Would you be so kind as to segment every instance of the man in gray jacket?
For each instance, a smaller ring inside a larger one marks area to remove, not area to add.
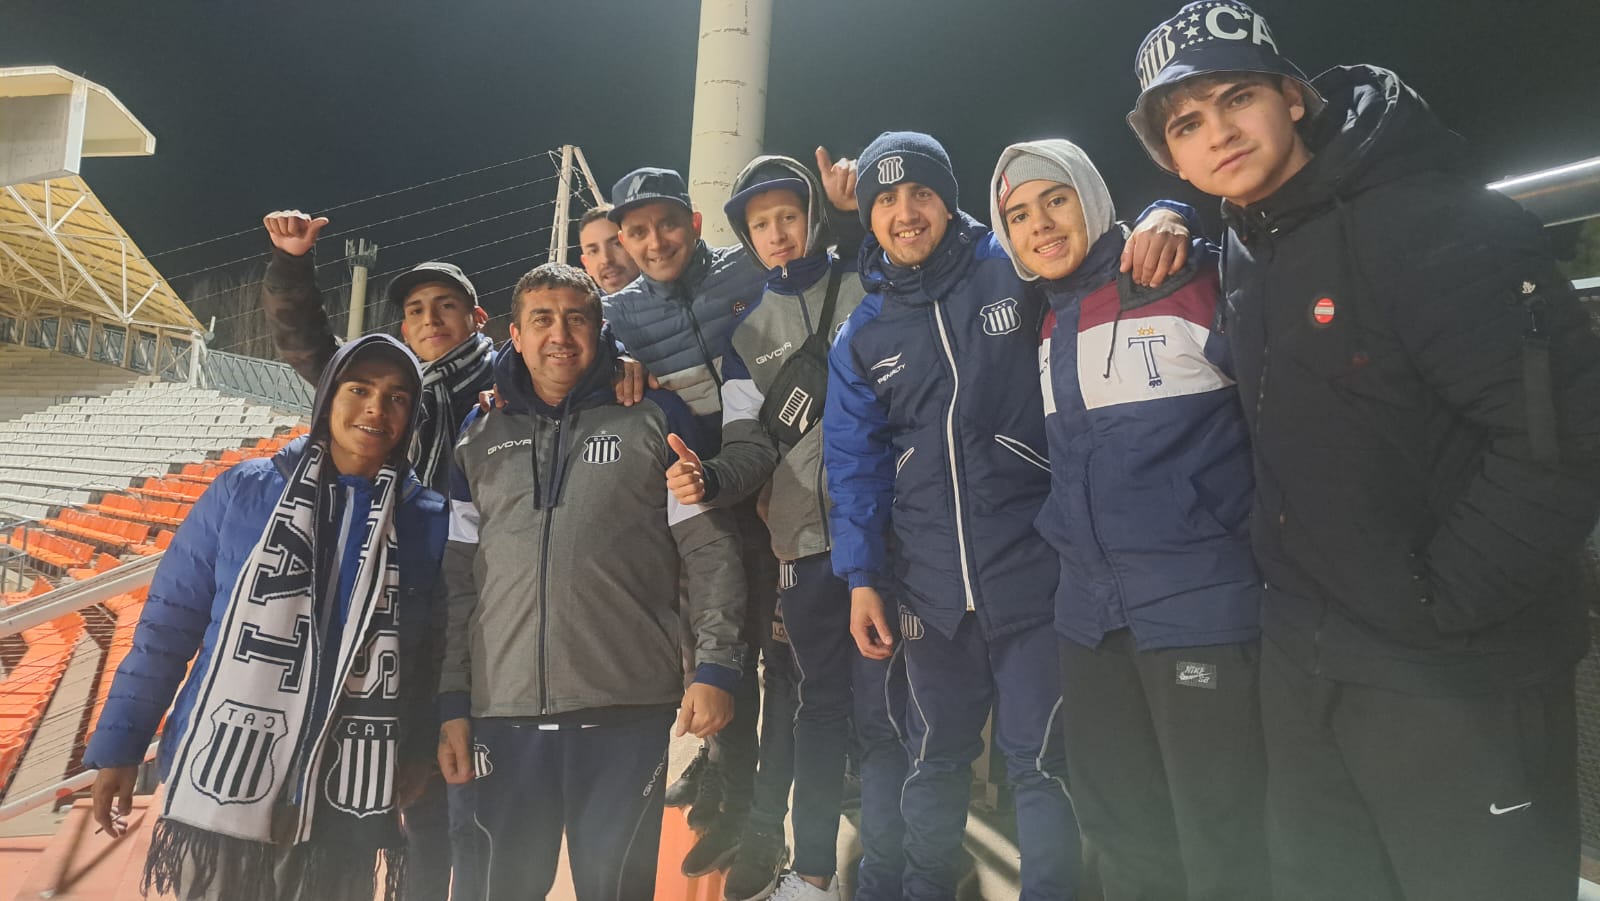
[[[600,339],[599,287],[580,269],[548,263],[523,276],[513,295],[512,345],[498,354],[494,373],[505,407],[470,416],[456,450],[450,539],[444,564],[449,622],[440,687],[440,767],[450,783],[479,780],[476,819],[494,849],[487,866],[488,898],[543,897],[552,884],[564,832],[579,900],[651,897],[659,842],[668,726],[682,695],[676,733],[709,737],[728,722],[743,661],[740,637],[745,590],[737,540],[724,512],[679,504],[666,489],[665,469],[686,448],[696,429],[685,405],[669,392],[649,391],[642,403],[620,407],[610,386],[614,349]],[[695,682],[682,689],[677,587],[680,574],[688,584],[686,616],[695,642]]]

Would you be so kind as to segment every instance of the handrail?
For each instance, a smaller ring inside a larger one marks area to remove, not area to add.
[[[87,787],[93,783],[100,770],[90,769],[67,777],[53,784],[35,789],[19,798],[7,800],[4,804],[0,804],[0,822],[13,818],[39,807],[53,802],[63,794],[73,792]],[[143,758],[144,762],[156,758],[159,746],[159,738],[149,745]]]
[[[111,570],[60,587],[0,610],[0,637],[15,635],[26,629],[49,622],[59,617],[149,584],[157,566],[164,555],[163,551],[130,562]]]

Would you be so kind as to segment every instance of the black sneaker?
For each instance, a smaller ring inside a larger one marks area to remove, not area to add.
[[[696,792],[686,818],[688,824],[693,831],[704,833],[721,817],[723,802],[723,779],[717,764],[708,760],[695,781]]]
[[[746,830],[736,857],[725,881],[723,897],[725,901],[760,901],[773,893],[784,868],[790,860],[790,853],[783,835],[770,833],[763,830]]]
[[[719,817],[700,837],[683,859],[681,871],[685,877],[695,878],[729,867],[739,852],[742,829],[740,824],[733,822],[731,817]]]
[[[675,781],[668,786],[664,794],[665,806],[675,808],[687,806],[695,802],[698,793],[699,781],[706,772],[715,772],[716,767],[709,759],[708,745],[702,744],[696,756]]]

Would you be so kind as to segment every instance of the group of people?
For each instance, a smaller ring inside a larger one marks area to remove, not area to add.
[[[123,834],[139,761],[165,715],[158,766],[167,786],[145,870],[146,886],[193,899],[531,898],[550,891],[563,836],[580,900],[652,897],[664,803],[684,805],[700,837],[681,865],[688,876],[724,869],[730,901],[840,898],[838,830],[847,787],[859,781],[862,860],[847,878],[857,899],[952,899],[968,865],[962,846],[971,782],[987,724],[1014,791],[1022,898],[1073,899],[1090,880],[1105,899],[1571,899],[1578,865],[1574,669],[1588,645],[1577,558],[1600,506],[1600,345],[1529,215],[1470,179],[1461,142],[1393,72],[1363,64],[1308,77],[1282,54],[1265,20],[1238,0],[1199,0],[1151,31],[1135,55],[1140,92],[1128,122],[1156,165],[1221,201],[1228,232],[1214,244],[1186,205],[1160,200],[1125,226],[1093,161],[1067,139],[1008,146],[985,187],[988,223],[964,212],[948,154],[929,134],[885,131],[852,161],[760,156],[741,172],[722,211],[741,243],[710,248],[678,172],[640,167],[579,223],[583,267],[537,266],[514,287],[509,342],[495,349],[469,277],[450,263],[421,263],[387,289],[404,314],[401,336],[335,341],[314,281],[313,246],[327,219],[274,212],[263,301],[281,356],[318,387],[309,436],[217,478],[175,536],[87,754],[98,821]],[[665,784],[669,734],[707,739],[682,779]]]

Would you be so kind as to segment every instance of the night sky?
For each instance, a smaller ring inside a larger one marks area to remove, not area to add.
[[[688,166],[699,0],[364,2],[0,1],[0,65],[52,64],[83,75],[112,90],[158,137],[154,158],[86,161],[83,175],[138,243],[185,294],[185,273],[260,253],[267,243],[256,227],[263,212],[286,205],[318,210],[533,154],[563,143],[580,144],[604,187],[635,165]],[[982,193],[999,150],[1014,140],[1063,135],[1078,142],[1096,159],[1125,215],[1163,194],[1215,208],[1151,165],[1121,119],[1137,94],[1131,60],[1142,35],[1181,4],[1146,0],[776,0],[768,92],[766,149],[809,159],[817,142],[851,156],[884,128],[930,131],[949,147],[969,212],[987,215]],[[1600,4],[1592,0],[1346,0],[1342,2],[1260,0],[1281,48],[1311,74],[1338,63],[1370,62],[1397,70],[1474,146],[1484,181],[1599,155]],[[510,188],[553,173],[542,158],[335,211],[324,247],[325,280],[343,280],[341,231],[378,241],[380,274],[436,255],[459,259],[475,277],[491,312],[503,311],[516,275],[543,259],[549,219],[553,182]],[[491,196],[420,215],[407,214],[481,193]],[[241,231],[248,233],[175,253],[161,252]]]

